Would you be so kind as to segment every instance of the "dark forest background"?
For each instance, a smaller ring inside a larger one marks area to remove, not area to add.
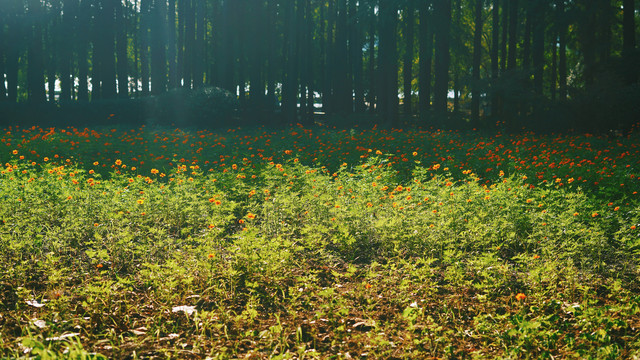
[[[397,127],[412,125],[443,128],[478,128],[499,125],[515,131],[523,129],[548,130],[629,131],[640,115],[639,53],[636,45],[638,12],[634,0],[271,0],[0,0],[0,123],[78,125],[152,122],[202,126],[235,126],[239,124],[305,124],[332,119],[341,124],[363,123]]]

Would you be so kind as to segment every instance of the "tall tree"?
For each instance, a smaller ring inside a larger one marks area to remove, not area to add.
[[[625,55],[631,53],[635,50],[636,42],[635,10],[635,0],[623,0],[623,52]]]
[[[151,94],[159,94],[165,92],[167,87],[167,72],[166,49],[165,43],[167,26],[166,23],[166,0],[155,0],[152,7],[151,14],[152,23],[151,28]]]
[[[567,27],[565,9],[565,0],[556,0],[557,24],[558,40],[558,74],[559,100],[566,100],[567,94],[567,58],[566,54],[567,40]]]
[[[121,0],[100,0],[100,10],[97,21],[98,25],[96,47],[99,51],[100,63],[101,67],[100,71],[101,79],[101,96],[107,99],[116,98],[116,77],[115,50],[115,13],[116,3]]]
[[[0,102],[6,101],[5,71],[5,59],[6,49],[5,32],[6,14],[8,13],[8,9],[5,7],[6,3],[0,3]]]
[[[481,93],[479,84],[480,80],[480,70],[482,51],[483,16],[483,4],[484,0],[475,0],[474,23],[475,21],[474,32],[474,39],[473,43],[474,48],[473,57],[472,71],[473,85],[472,83],[473,92],[472,97],[471,118],[473,126],[478,126],[480,114],[480,101]]]
[[[490,54],[491,60],[491,77],[494,84],[495,84],[499,76],[499,60],[500,34],[499,0],[493,0],[492,5],[492,31],[491,50]],[[492,116],[499,115],[499,104],[500,100],[496,93],[491,98],[491,108]]]
[[[140,81],[142,89],[141,90],[142,96],[148,96],[150,91],[149,74],[149,32],[150,18],[151,0],[141,0],[140,5],[139,27],[138,32],[140,51],[139,49],[140,59]]]
[[[171,90],[179,86],[177,66],[177,54],[176,31],[176,0],[169,0],[167,10],[167,48],[168,70],[168,85]]]
[[[509,35],[507,61],[507,70],[512,70],[516,68],[516,62],[518,33],[517,29],[518,21],[518,0],[509,0]]]
[[[63,3],[62,23],[61,30],[57,35],[60,48],[59,66],[60,80],[60,102],[65,103],[72,100],[73,85],[72,72],[72,58],[73,44],[78,42],[73,26],[77,5],[77,0],[65,0]]]
[[[43,16],[41,4],[39,0],[28,0],[28,13],[30,21],[28,23],[29,36],[28,45],[27,89],[28,91],[28,98],[30,102],[39,103],[46,101],[46,97],[44,85],[43,63],[43,43],[42,24]]]
[[[193,71],[194,87],[199,88],[204,85],[205,67],[204,63],[205,59],[206,29],[207,25],[205,14],[205,1],[195,1],[196,23],[196,29],[193,54],[194,58]]]
[[[297,69],[296,38],[297,31],[295,18],[296,12],[296,0],[291,0],[286,2],[284,10],[285,40],[285,68],[282,93],[282,110],[285,122],[291,124],[295,123],[297,119],[296,108],[297,110]]]
[[[533,28],[533,34],[532,55],[534,75],[534,90],[537,95],[542,95],[543,93],[544,56],[544,34],[546,23],[545,25],[546,13],[546,5],[545,1],[536,1],[533,6],[532,10]]]
[[[118,83],[118,98],[128,98],[128,85],[129,81],[128,64],[128,40],[127,36],[128,24],[128,18],[126,13],[126,9],[121,1],[117,0],[115,4],[116,28],[117,33],[116,36],[117,70],[116,68]]]
[[[364,112],[365,108],[364,101],[363,65],[362,44],[362,28],[361,14],[363,5],[358,3],[354,0],[349,0],[349,35],[349,48],[351,68],[351,83],[353,84],[354,102],[354,110],[359,113]]]
[[[393,127],[398,127],[398,70],[397,65],[398,61],[397,46],[397,5],[395,1],[391,0],[380,0],[379,9],[379,35],[380,39],[379,46],[379,86],[378,97],[379,113],[385,123]]]
[[[367,71],[368,73],[369,87],[368,89],[367,100],[369,104],[369,112],[374,112],[376,107],[376,51],[375,53],[376,45],[376,27],[377,21],[375,1],[370,1],[369,4],[370,7],[367,12],[368,16],[367,16],[369,28],[368,31],[368,49],[367,47],[368,67]]]
[[[625,62],[626,71],[626,81],[628,85],[637,81],[639,75],[636,62],[638,61],[638,56],[634,55],[636,52],[636,36],[635,13],[635,4],[634,0],[623,0],[623,51],[622,51]]]
[[[340,113],[347,113],[352,111],[352,85],[348,75],[348,56],[347,9],[346,0],[337,0],[337,15],[335,33],[335,42],[333,55],[335,64],[333,70],[334,77],[333,82],[334,86],[334,106],[333,110]]]
[[[404,38],[405,52],[403,62],[403,110],[406,115],[412,115],[412,68],[414,56],[413,47],[414,43],[415,9],[415,4],[413,0],[408,0],[405,8],[403,12],[404,30]]]
[[[433,107],[436,112],[444,114],[447,110],[447,103],[449,88],[449,77],[450,51],[449,47],[450,41],[451,13],[451,0],[434,1],[435,35],[435,62],[434,69],[435,73],[434,92]]]
[[[419,4],[419,87],[419,111],[422,118],[424,119],[431,105],[431,75],[432,65],[433,43],[433,32],[431,28],[429,20],[430,16],[430,1],[421,1]]]
[[[80,16],[80,14],[91,14],[91,3],[87,0],[79,0],[78,7],[77,15],[74,22],[74,29],[78,37],[76,46],[78,70],[78,93],[77,97],[78,101],[83,102],[89,101],[89,89],[88,84],[89,78],[89,31],[86,30],[90,28],[91,24],[89,16]]]

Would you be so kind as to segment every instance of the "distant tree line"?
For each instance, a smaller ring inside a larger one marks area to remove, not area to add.
[[[103,99],[134,98],[161,94],[176,88],[196,89],[212,85],[236,93],[242,110],[280,113],[284,122],[310,122],[317,108],[328,114],[372,113],[388,126],[402,126],[402,120],[437,126],[457,115],[475,127],[500,119],[512,119],[552,110],[571,101],[589,103],[605,94],[615,94],[614,99],[638,95],[637,11],[633,0],[188,0],[0,0],[0,102],[56,103],[93,102]]]

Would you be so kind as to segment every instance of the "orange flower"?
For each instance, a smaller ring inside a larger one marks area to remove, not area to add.
[[[115,162],[115,165],[119,166],[122,165],[122,161],[119,159],[118,158]]]
[[[526,299],[526,295],[522,293],[519,293],[515,296],[516,300],[521,301],[525,299]]]
[[[18,150],[13,150],[12,153],[13,155],[17,155],[18,154]]]
[[[536,255],[533,256],[534,261],[535,260],[540,258],[540,256],[536,254]]]
[[[247,218],[251,219],[255,219],[256,215],[252,213],[248,213],[247,216]]]
[[[160,171],[154,168],[152,170],[151,168],[151,173],[154,174],[158,174],[159,172]]]
[[[215,254],[211,253],[209,254],[208,255],[208,259],[211,259],[215,257]]]

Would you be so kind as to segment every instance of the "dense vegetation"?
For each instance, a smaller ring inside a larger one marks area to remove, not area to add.
[[[452,127],[448,114],[478,129],[499,120],[506,121],[512,131],[525,126],[534,129],[582,129],[592,132],[615,128],[626,132],[637,119],[638,108],[640,55],[637,49],[637,2],[633,0],[303,0],[4,0],[0,2],[0,111],[5,125],[36,120],[50,126],[53,114],[60,123],[76,114],[72,103],[115,101],[130,108],[128,99],[159,95],[176,88],[197,89],[216,86],[237,96],[240,108],[253,123],[275,118],[256,115],[278,113],[277,123],[312,125],[312,114],[320,110],[327,114],[371,113],[370,120],[399,129],[403,117],[423,126]],[[102,117],[85,117],[81,126],[94,126]],[[52,111],[44,102],[66,111]],[[232,119],[227,119],[226,127],[236,127]],[[26,110],[33,113],[29,120],[23,116]]]
[[[627,136],[551,135],[439,131],[343,130],[299,126],[278,130],[231,130],[221,133],[154,128],[128,129],[52,129],[12,127],[3,130],[0,141],[0,357],[90,356],[94,357],[255,358],[409,358],[442,357],[627,358],[640,355],[640,294],[638,262],[640,253],[639,142],[637,131]]]

